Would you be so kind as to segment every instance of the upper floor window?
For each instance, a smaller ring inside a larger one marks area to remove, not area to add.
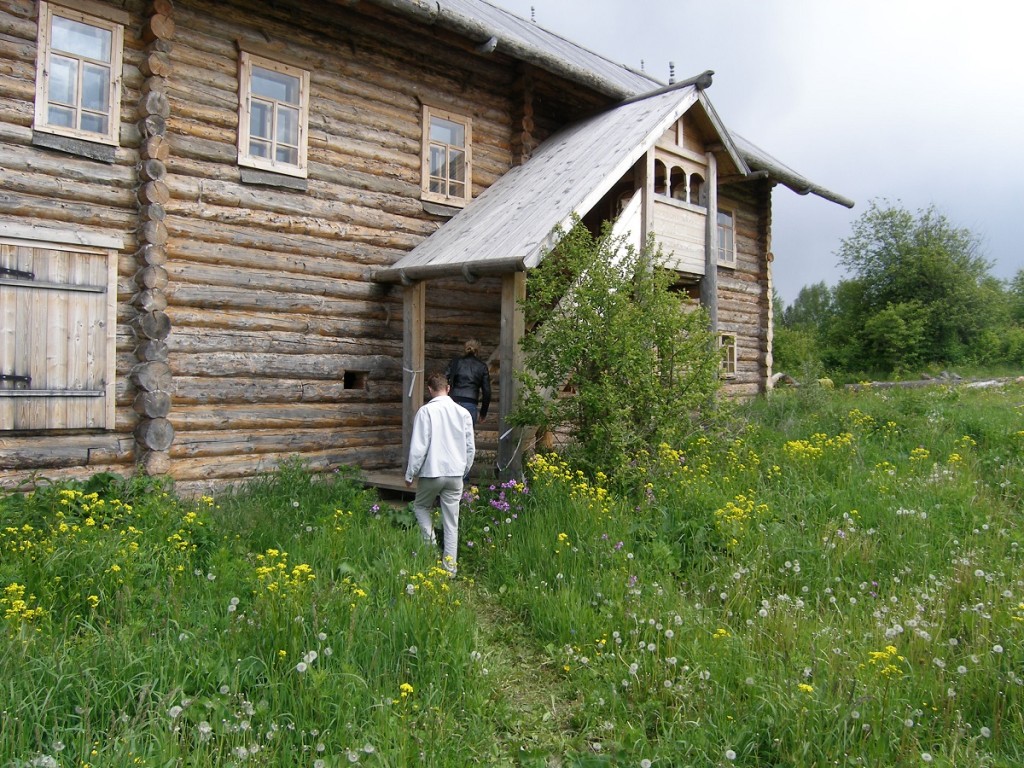
[[[471,119],[425,106],[423,113],[423,161],[422,199],[461,207],[470,201],[472,192],[471,165]]]
[[[72,9],[40,1],[39,10],[36,102],[34,130],[114,145],[118,145],[123,26],[116,22],[87,15]]]
[[[718,241],[718,264],[724,266],[735,266],[736,262],[735,243],[735,226],[733,213],[719,209],[717,219]]]
[[[242,165],[283,174],[305,178],[307,174],[307,150],[309,83],[309,72],[297,68],[251,55],[242,50],[240,60],[239,127],[238,162]]]

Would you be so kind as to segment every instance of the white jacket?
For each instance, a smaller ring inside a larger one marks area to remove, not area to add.
[[[468,411],[446,395],[438,395],[422,406],[415,415],[406,478],[410,483],[415,477],[464,477],[472,466],[475,454],[475,443],[472,419]]]

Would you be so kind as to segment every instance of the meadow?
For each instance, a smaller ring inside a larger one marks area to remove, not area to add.
[[[33,493],[0,497],[0,767],[98,768],[102,766],[662,766],[1015,766],[1024,764],[1024,386],[832,391],[809,387],[737,407],[725,426],[635,456],[629,464],[590,478],[556,455],[533,457],[525,481],[467,489],[462,515],[459,579],[448,581],[433,550],[420,541],[407,508],[386,504],[346,470],[315,477],[295,463],[232,494],[188,500],[154,479],[98,476],[85,483],[40,484]]]

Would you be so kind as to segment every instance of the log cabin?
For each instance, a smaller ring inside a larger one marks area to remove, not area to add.
[[[82,478],[102,471],[169,476],[184,495],[213,491],[271,470],[296,454],[314,470],[352,464],[368,472],[400,469],[413,415],[423,399],[423,371],[442,369],[468,336],[481,339],[496,379],[498,425],[479,437],[501,471],[516,470],[523,438],[504,424],[514,400],[523,323],[517,303],[558,228],[577,216],[594,229],[607,219],[636,242],[653,233],[684,290],[707,307],[722,346],[724,390],[740,397],[766,391],[772,375],[771,194],[776,185],[852,206],[726,129],[709,100],[710,72],[669,85],[615,63],[482,0],[280,0],[267,4],[232,0],[0,0],[0,486],[27,488],[44,478]]]

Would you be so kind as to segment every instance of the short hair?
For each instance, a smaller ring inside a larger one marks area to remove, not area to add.
[[[465,354],[470,355],[478,356],[481,348],[480,342],[475,339],[470,339],[466,341],[464,346]]]
[[[436,394],[443,393],[448,385],[448,381],[446,377],[443,373],[435,371],[429,374],[426,380],[427,389],[432,393]]]

